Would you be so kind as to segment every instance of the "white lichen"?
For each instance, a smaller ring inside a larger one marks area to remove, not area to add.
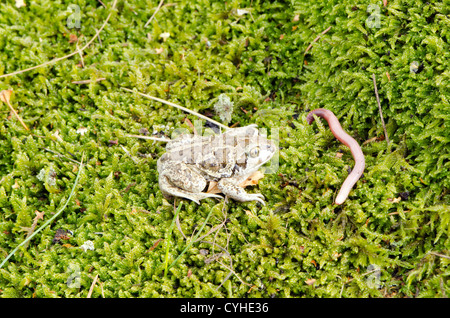
[[[92,241],[88,240],[84,242],[80,247],[85,253],[88,250],[94,250],[94,243]]]
[[[225,94],[220,94],[217,101],[214,105],[214,108],[218,116],[220,117],[221,121],[225,124],[229,123],[231,121],[231,117],[234,109],[234,104],[229,97]]]
[[[39,173],[36,177],[41,181],[48,184],[50,186],[55,186],[56,184],[56,178],[57,174],[55,170],[51,167],[47,168],[45,168],[41,169]]]
[[[81,127],[77,129],[76,132],[76,133],[81,135],[83,136],[88,130],[88,129],[84,127]]]

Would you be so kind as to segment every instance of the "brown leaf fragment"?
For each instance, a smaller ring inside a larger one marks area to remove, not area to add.
[[[335,252],[333,255],[334,260],[335,259],[339,258],[342,254],[342,253]]]
[[[58,243],[60,243],[61,240],[67,240],[71,238],[68,235],[69,233],[70,232],[64,229],[59,228],[56,232],[52,241],[53,244]]]
[[[397,197],[399,198],[388,198],[387,200],[390,202],[395,203],[399,203],[401,201],[401,197]]]
[[[70,34],[69,37],[69,43],[75,43],[79,40],[78,39],[77,35],[74,34]]]
[[[18,181],[16,178],[15,181],[14,185],[12,185],[13,190],[14,189],[16,189],[20,188],[20,184],[19,186]]]
[[[244,188],[247,186],[252,186],[258,184],[259,180],[264,177],[264,174],[260,171],[256,171],[244,181],[240,184],[238,185]]]
[[[373,137],[369,139],[365,141],[364,141],[362,145],[365,145],[369,143],[373,142],[377,140],[377,137]]]
[[[305,283],[308,285],[313,285],[316,281],[317,280],[312,278],[310,279],[305,280]]]
[[[45,212],[40,212],[37,210],[35,211],[36,217],[33,219],[36,221],[40,219],[43,220],[43,217]]]
[[[218,188],[218,183],[215,181],[210,181],[208,188],[208,191],[207,189],[206,193],[210,193],[214,194],[221,193],[221,192]]]
[[[162,240],[163,242],[163,238],[158,238],[160,239],[156,240],[152,247],[150,247],[149,251],[151,251],[155,249]]]
[[[244,188],[248,186],[253,186],[258,184],[260,179],[264,177],[264,174],[260,171],[256,171],[245,180],[241,183],[238,185],[243,188]],[[210,193],[214,194],[221,193],[221,192],[218,187],[218,183],[215,181],[210,181],[208,188],[206,192],[206,193]]]
[[[189,118],[185,117],[184,120],[187,125],[192,129],[193,129],[194,135],[198,135],[198,134],[196,130],[194,125]]]

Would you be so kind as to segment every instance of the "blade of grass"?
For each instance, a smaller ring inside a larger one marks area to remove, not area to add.
[[[166,237],[166,245],[165,264],[164,277],[166,277],[168,270],[168,259],[170,242],[171,236],[175,222],[181,209],[183,202],[180,202],[180,203],[177,209],[171,224],[168,230]]]
[[[70,194],[63,207],[51,218],[46,222],[37,230],[20,244],[4,259],[0,265],[0,270],[6,262],[17,252],[17,250],[28,242],[37,234],[43,229],[47,226],[61,214],[67,206],[71,199],[74,193],[80,177],[83,166],[84,156],[84,154],[83,154],[79,168],[79,170]]]

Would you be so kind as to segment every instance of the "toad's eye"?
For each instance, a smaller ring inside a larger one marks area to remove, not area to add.
[[[249,152],[249,156],[253,158],[257,157],[258,156],[259,156],[260,151],[259,147],[256,147],[252,148]]]

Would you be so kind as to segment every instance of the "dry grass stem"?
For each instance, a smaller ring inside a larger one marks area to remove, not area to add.
[[[146,23],[144,26],[145,29],[151,22],[155,16],[162,6],[164,2],[164,0],[161,0],[155,11],[148,21]]]
[[[196,116],[212,123],[216,125],[225,129],[229,129],[228,127],[206,116],[200,114],[187,108],[168,101],[155,97],[135,91],[132,90],[124,87],[120,87],[122,89],[129,92],[135,93],[142,96],[162,103],[167,105],[172,106],[184,111],[192,114]]]
[[[0,92],[0,100],[6,103],[10,109],[14,114],[19,121],[26,130],[30,130],[29,129],[15,110],[10,103],[10,97],[12,93],[12,90],[4,90]]]
[[[226,221],[225,219],[223,222],[219,224],[214,227],[209,231],[205,234],[196,240],[196,241],[200,241],[204,238],[217,231],[225,225]]]
[[[27,234],[25,240],[27,240],[33,233],[37,225],[39,219],[43,220],[43,216],[45,212],[39,212],[37,209],[35,212],[36,216],[33,220],[31,227],[26,229],[27,230]],[[28,241],[24,244],[24,248],[26,249],[29,243],[29,241]]]
[[[389,146],[389,140],[385,124],[382,111],[377,87],[375,74],[372,74],[372,78],[373,80],[375,93],[378,106],[381,120],[385,136],[386,141],[388,146]]]
[[[170,140],[170,139],[154,137],[138,135],[127,134],[126,137],[132,137],[142,139],[157,141],[165,142],[169,142]]]
[[[87,298],[91,298],[91,296],[93,292],[94,287],[97,281],[99,275],[97,274],[94,279],[91,285],[88,293]]]
[[[120,145],[123,150],[131,159],[135,164],[139,164],[138,163],[129,152],[124,146]]]
[[[100,0],[97,1],[102,5],[102,6],[106,8],[106,5]]]
[[[78,42],[77,41],[76,48],[78,53],[80,57],[82,67],[84,68],[85,66],[83,55],[81,50],[80,50]]]
[[[307,48],[304,53],[304,55],[306,55],[308,51],[312,48],[313,44],[319,40],[321,36],[327,33],[331,28],[331,26],[329,27],[316,37],[313,41]]]
[[[86,80],[74,81],[70,82],[73,84],[90,84],[92,82],[97,82],[102,81],[107,79],[105,78],[97,78],[99,79],[90,80],[92,79]]]
[[[236,273],[233,269],[220,262],[221,261],[217,260],[218,263],[227,269],[237,277],[241,283],[242,283],[250,287],[252,286],[252,285],[243,281]],[[218,288],[220,288],[226,280],[224,280]]]
[[[62,157],[66,159],[79,165],[81,164],[80,162],[64,155],[51,149],[47,148],[43,147],[45,148],[41,148],[44,150],[52,153],[58,156],[58,157]]]
[[[95,33],[98,34],[98,40],[101,47],[102,47],[102,41],[99,33],[97,29],[95,28],[93,29],[97,32]]]
[[[450,256],[445,255],[434,252],[430,252],[430,254],[440,257],[448,259],[450,259]]]
[[[377,140],[377,137],[373,137],[367,140],[362,143],[363,146],[369,143],[373,142]]]

